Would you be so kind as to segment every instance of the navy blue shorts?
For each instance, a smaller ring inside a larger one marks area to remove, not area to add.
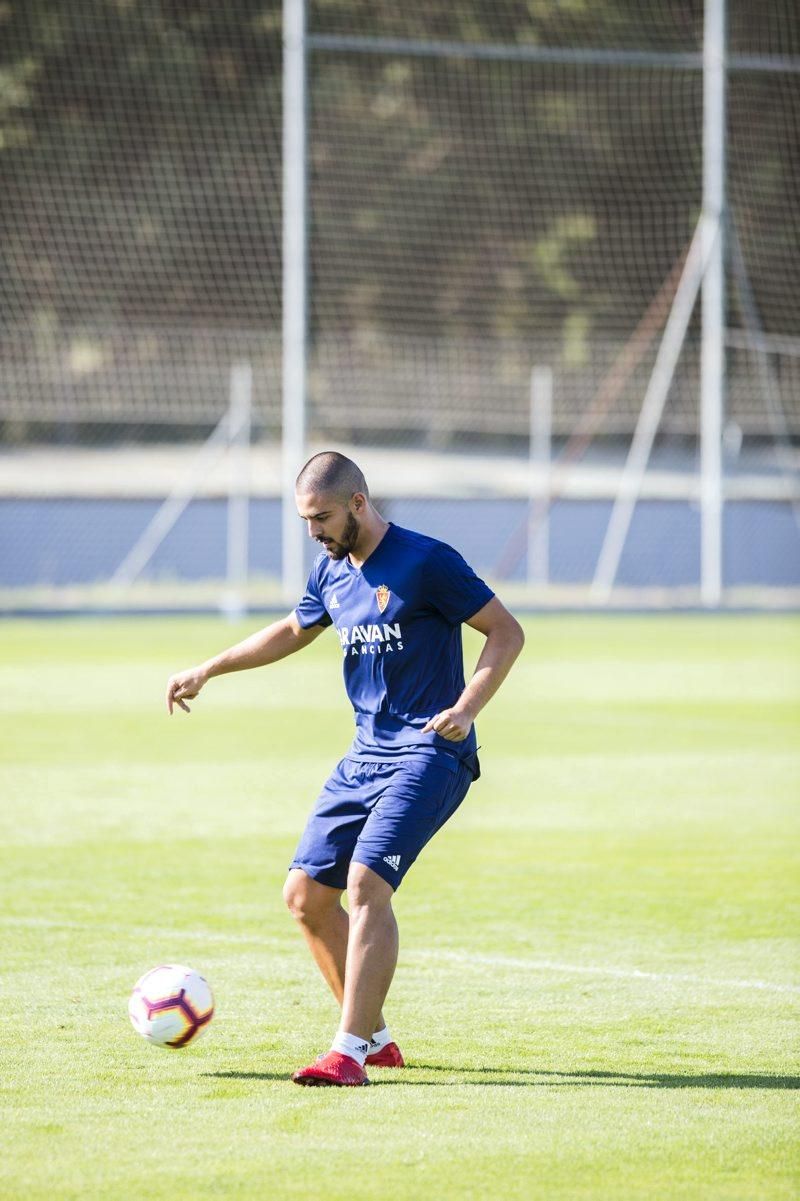
[[[396,889],[428,841],[455,812],[478,773],[477,755],[465,762],[446,752],[434,754],[420,754],[393,761],[361,761],[345,758],[339,762],[323,788],[307,824],[290,868],[298,868],[319,882],[337,889],[345,889],[350,861],[364,864]]]

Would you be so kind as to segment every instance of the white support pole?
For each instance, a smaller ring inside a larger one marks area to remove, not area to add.
[[[285,602],[291,603],[300,597],[304,583],[304,528],[298,517],[294,500],[294,480],[305,459],[306,413],[306,331],[307,313],[306,290],[307,239],[306,158],[306,0],[283,0],[283,392],[282,471],[282,588]]]
[[[725,0],[705,0],[705,15],[703,62],[704,104],[703,152],[703,210],[708,259],[702,290],[701,389],[701,599],[704,607],[719,607],[722,594],[722,530],[723,508],[722,470],[722,437],[725,377],[725,245],[724,232],[726,144],[726,23]]]
[[[609,601],[635,504],[638,498],[655,436],[702,280],[709,250],[715,244],[707,237],[706,220],[702,216],[695,231],[664,331],[623,472],[591,588],[591,598],[605,604]]]
[[[550,499],[553,374],[550,366],[535,366],[531,372],[530,394],[529,481],[528,543],[527,548],[527,576],[529,584],[543,586],[549,582],[549,505]]]
[[[250,452],[252,397],[252,368],[249,361],[233,364],[231,371],[228,435],[229,439],[229,479],[227,537],[227,587],[221,603],[222,610],[231,621],[243,617],[247,611],[246,592],[249,562],[249,528]]]
[[[216,462],[228,447],[229,427],[229,414],[227,410],[199,452],[190,473],[175,485],[110,580],[110,587],[126,588],[135,581],[193,498]]]

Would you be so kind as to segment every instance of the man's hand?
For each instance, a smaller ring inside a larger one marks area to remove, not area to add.
[[[209,678],[205,670],[201,667],[194,667],[172,676],[169,680],[167,688],[166,700],[168,710],[171,715],[175,704],[186,712],[190,712],[190,708],[186,702],[196,697]]]
[[[455,706],[438,713],[432,717],[422,729],[422,733],[434,731],[449,741],[459,742],[466,739],[474,722],[473,715],[465,708]]]

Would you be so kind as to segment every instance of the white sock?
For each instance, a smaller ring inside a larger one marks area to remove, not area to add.
[[[348,1033],[339,1031],[333,1041],[331,1049],[356,1060],[362,1068],[370,1049],[369,1041]]]
[[[381,1050],[392,1041],[388,1026],[384,1026],[383,1029],[374,1033],[370,1041],[370,1055]]]

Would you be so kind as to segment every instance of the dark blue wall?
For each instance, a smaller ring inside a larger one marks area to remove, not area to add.
[[[82,584],[107,580],[123,559],[158,508],[158,500],[0,500],[0,587]],[[408,500],[383,503],[382,510],[391,520],[453,543],[482,574],[495,577],[498,563],[505,562],[511,579],[524,579],[527,507],[523,500]],[[724,572],[726,585],[800,586],[800,534],[789,504],[758,502],[732,502],[726,505],[724,531]],[[621,561],[618,583],[633,586],[675,586],[697,584],[700,564],[700,515],[696,506],[685,502],[645,501],[637,506]],[[156,553],[145,574],[148,579],[198,580],[225,577],[226,502],[222,500],[196,500],[190,504]],[[588,582],[592,577],[611,510],[611,502],[564,500],[555,502],[550,515],[550,578],[557,583]],[[279,572],[281,548],[280,503],[270,499],[251,502],[250,567],[254,573],[276,576]],[[309,541],[309,562],[315,548]]]

